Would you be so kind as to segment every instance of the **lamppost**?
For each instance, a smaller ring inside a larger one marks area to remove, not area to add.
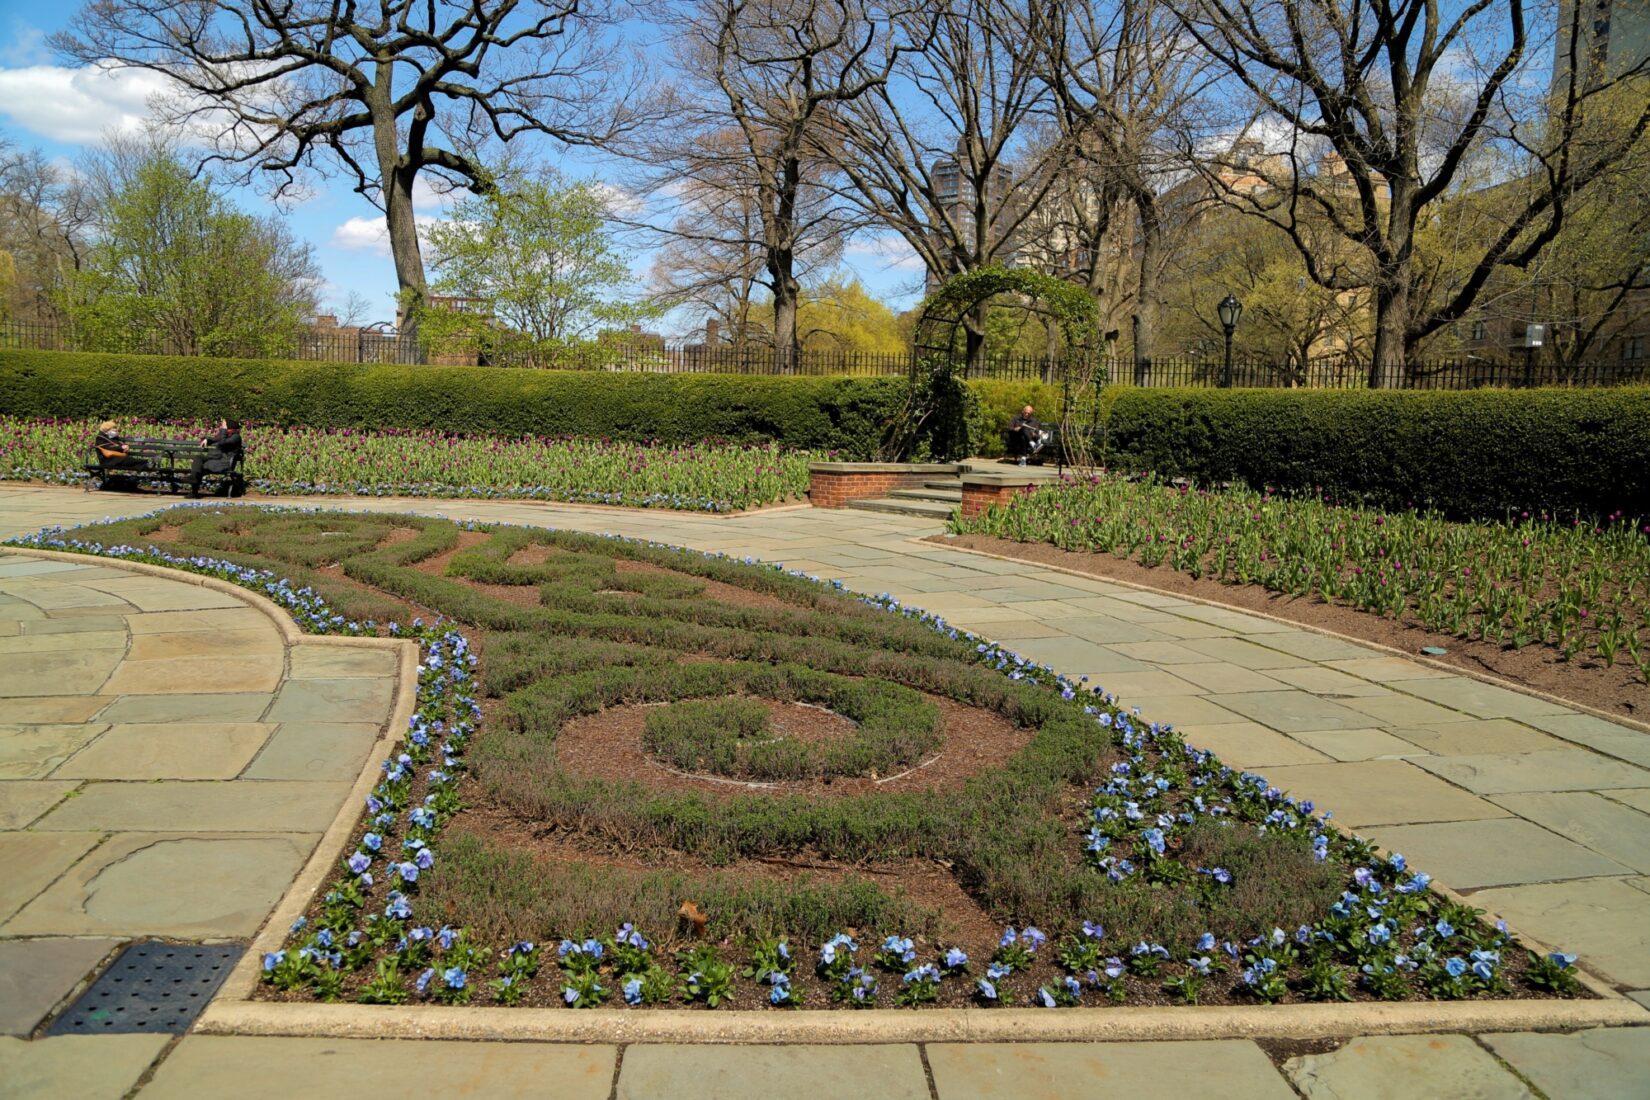
[[[1230,388],[1232,381],[1232,342],[1235,329],[1240,319],[1243,307],[1240,301],[1229,292],[1217,307],[1217,314],[1224,330],[1225,342],[1224,365],[1220,383],[1221,388]]]

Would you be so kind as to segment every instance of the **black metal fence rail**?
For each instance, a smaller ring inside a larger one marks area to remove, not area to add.
[[[0,322],[0,348],[54,351],[101,351],[118,353],[289,359],[344,363],[469,365],[671,373],[724,373],[783,376],[913,376],[925,367],[928,353],[872,353],[830,349],[787,352],[761,346],[701,345],[666,347],[647,340],[544,353],[495,337],[484,347],[428,347],[409,335],[375,329],[301,332],[286,340],[232,348],[196,349],[147,335],[89,341],[55,324]],[[1505,362],[1471,357],[1411,363],[1402,380],[1402,388],[1428,390],[1554,386],[1588,387],[1650,383],[1650,358],[1588,361],[1570,366],[1536,359]],[[1050,359],[1044,356],[990,356],[982,363],[953,365],[967,378],[1060,383],[1077,380],[1149,387],[1216,387],[1222,385],[1225,366],[1219,358],[1161,357],[1142,364],[1126,358]],[[1369,389],[1370,364],[1338,355],[1291,363],[1239,358],[1231,366],[1230,384],[1235,387],[1329,389]]]

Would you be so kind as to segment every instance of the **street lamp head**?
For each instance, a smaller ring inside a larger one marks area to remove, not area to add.
[[[1217,314],[1224,329],[1229,334],[1235,329],[1240,319],[1243,307],[1240,301],[1229,292],[1217,307]]]

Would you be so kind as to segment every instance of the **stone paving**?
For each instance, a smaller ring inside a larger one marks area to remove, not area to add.
[[[610,532],[777,562],[925,608],[1071,675],[1083,675],[1235,765],[1258,770],[1539,938],[1582,953],[1586,966],[1646,1004],[1650,993],[1650,734],[1563,706],[1253,615],[917,541],[940,530],[930,521],[853,511],[790,509],[732,518],[475,501],[332,500],[304,502]],[[199,861],[204,876],[232,877],[238,860],[299,860],[338,800],[353,752],[334,748],[377,728],[332,713],[345,676],[332,669],[283,668],[232,607],[171,607],[162,586],[92,564],[79,581],[0,560],[0,775],[0,852],[11,875],[0,881],[0,936],[66,936],[27,965],[56,974],[83,970],[119,941],[173,920],[187,937],[244,937],[259,922],[263,876],[236,893],[241,911],[194,916],[151,912],[144,902],[87,903],[162,874],[185,896],[196,877],[162,870],[175,859]],[[185,1037],[155,1070],[146,1091],[189,1096],[228,1090],[280,1096],[342,1077],[514,1095],[543,1094],[539,1074],[552,1073],[567,1096],[764,1095],[804,1088],[820,1095],[1087,1097],[1122,1089],[1148,1096],[1205,1092],[1215,1074],[1231,1096],[1618,1096],[1650,1094],[1650,1029],[1611,1029],[1568,1035],[1364,1037],[1331,1052],[1274,1062],[1253,1042],[882,1046],[878,1048],[587,1047]],[[0,1040],[0,1080],[96,1096],[92,1073],[126,1087],[148,1071],[157,1049],[132,1042],[94,1062],[56,1040]],[[155,499],[0,486],[0,536],[150,510]],[[247,631],[233,674],[248,686],[190,678],[200,657],[169,637]],[[137,663],[178,675],[175,694],[144,693]],[[23,941],[0,942],[0,1007],[19,998],[8,951]],[[154,868],[121,876],[134,859]]]
[[[92,562],[51,561],[0,552],[0,867],[0,1034],[27,1035],[109,952],[133,937],[244,941],[257,931],[333,819],[392,711],[396,670],[393,652],[286,644],[274,621],[239,597],[185,580],[149,576]]]

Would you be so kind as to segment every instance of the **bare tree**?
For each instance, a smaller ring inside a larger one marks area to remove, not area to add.
[[[602,36],[605,10],[586,0],[376,0],[99,0],[86,6],[52,42],[60,52],[83,63],[139,68],[165,74],[178,91],[163,104],[165,121],[209,133],[216,157],[270,174],[279,194],[298,184],[300,169],[343,170],[358,192],[384,209],[400,291],[416,305],[427,287],[413,211],[413,186],[420,173],[429,170],[445,185],[485,190],[489,180],[478,148],[533,132],[578,145],[606,140],[631,122],[628,90],[616,85],[615,50]]]
[[[1058,180],[1048,166],[1060,146],[1036,141],[1052,120],[1051,96],[1032,43],[1049,34],[1045,7],[1034,0],[943,0],[920,11],[884,13],[892,33],[859,63],[875,71],[890,70],[890,78],[844,108],[830,148],[843,189],[870,221],[897,233],[925,264],[932,282],[1013,259],[1025,226]],[[986,311],[983,303],[964,318],[966,353],[971,369],[984,364]]]
[[[744,348],[758,337],[771,343],[768,327],[754,324],[753,309],[766,272],[762,225],[756,197],[741,164],[715,165],[716,171],[699,171],[696,178],[675,180],[669,189],[674,197],[663,233],[665,243],[656,251],[650,274],[654,299],[666,309],[689,307],[716,320],[721,336],[736,347]],[[724,167],[732,169],[734,180],[725,179]]]
[[[1082,263],[1074,273],[1098,295],[1114,252],[1110,240],[1120,203],[1125,206],[1123,236],[1133,240],[1134,282],[1130,322],[1136,381],[1145,384],[1154,354],[1162,297],[1160,284],[1168,257],[1171,216],[1160,201],[1179,168],[1180,135],[1187,129],[1195,100],[1208,88],[1209,58],[1182,31],[1172,6],[1164,0],[1111,0],[1107,3],[1061,2],[1048,39],[1048,79],[1058,107],[1057,117],[1068,148],[1066,171],[1090,182],[1081,202],[1071,204]]]
[[[843,207],[820,183],[824,168],[819,154],[832,113],[886,81],[886,61],[867,63],[884,25],[870,17],[863,0],[699,0],[679,7],[668,25],[677,44],[678,102],[660,131],[636,150],[659,169],[650,174],[653,187],[672,189],[700,208],[664,227],[694,254],[708,247],[741,255],[756,253],[761,259],[761,283],[773,296],[773,347],[784,357],[799,349],[796,314],[802,287],[802,268],[831,257],[850,228]],[[708,192],[722,195],[735,214],[754,214],[752,219],[698,217]],[[746,241],[717,238],[737,223],[752,231]]]
[[[1582,4],[1570,4],[1572,26],[1554,85],[1546,99],[1519,100],[1534,68],[1525,0],[1477,0],[1444,6],[1435,0],[1201,0],[1182,13],[1183,26],[1249,95],[1253,104],[1287,130],[1286,147],[1268,169],[1261,160],[1242,169],[1265,177],[1267,188],[1226,188],[1231,198],[1289,231],[1314,281],[1333,291],[1369,286],[1374,298],[1375,327],[1371,385],[1402,386],[1411,351],[1419,341],[1467,312],[1498,267],[1527,267],[1563,227],[1567,208],[1586,185],[1625,154],[1650,125],[1650,96],[1640,100],[1633,122],[1596,141],[1589,137],[1588,113],[1604,96],[1645,69],[1607,80],[1583,54]],[[1519,198],[1501,230],[1471,243],[1461,279],[1432,301],[1417,291],[1417,231],[1467,163],[1494,152],[1516,154],[1518,161],[1504,186]],[[1355,261],[1324,263],[1317,225],[1326,225],[1361,255]],[[1310,172],[1313,161],[1324,161],[1324,146],[1333,151],[1334,171]]]
[[[59,294],[83,263],[96,210],[93,201],[79,178],[47,161],[38,150],[21,151],[0,146],[0,249],[10,255],[12,271],[4,313],[14,319],[38,323],[60,322]]]

